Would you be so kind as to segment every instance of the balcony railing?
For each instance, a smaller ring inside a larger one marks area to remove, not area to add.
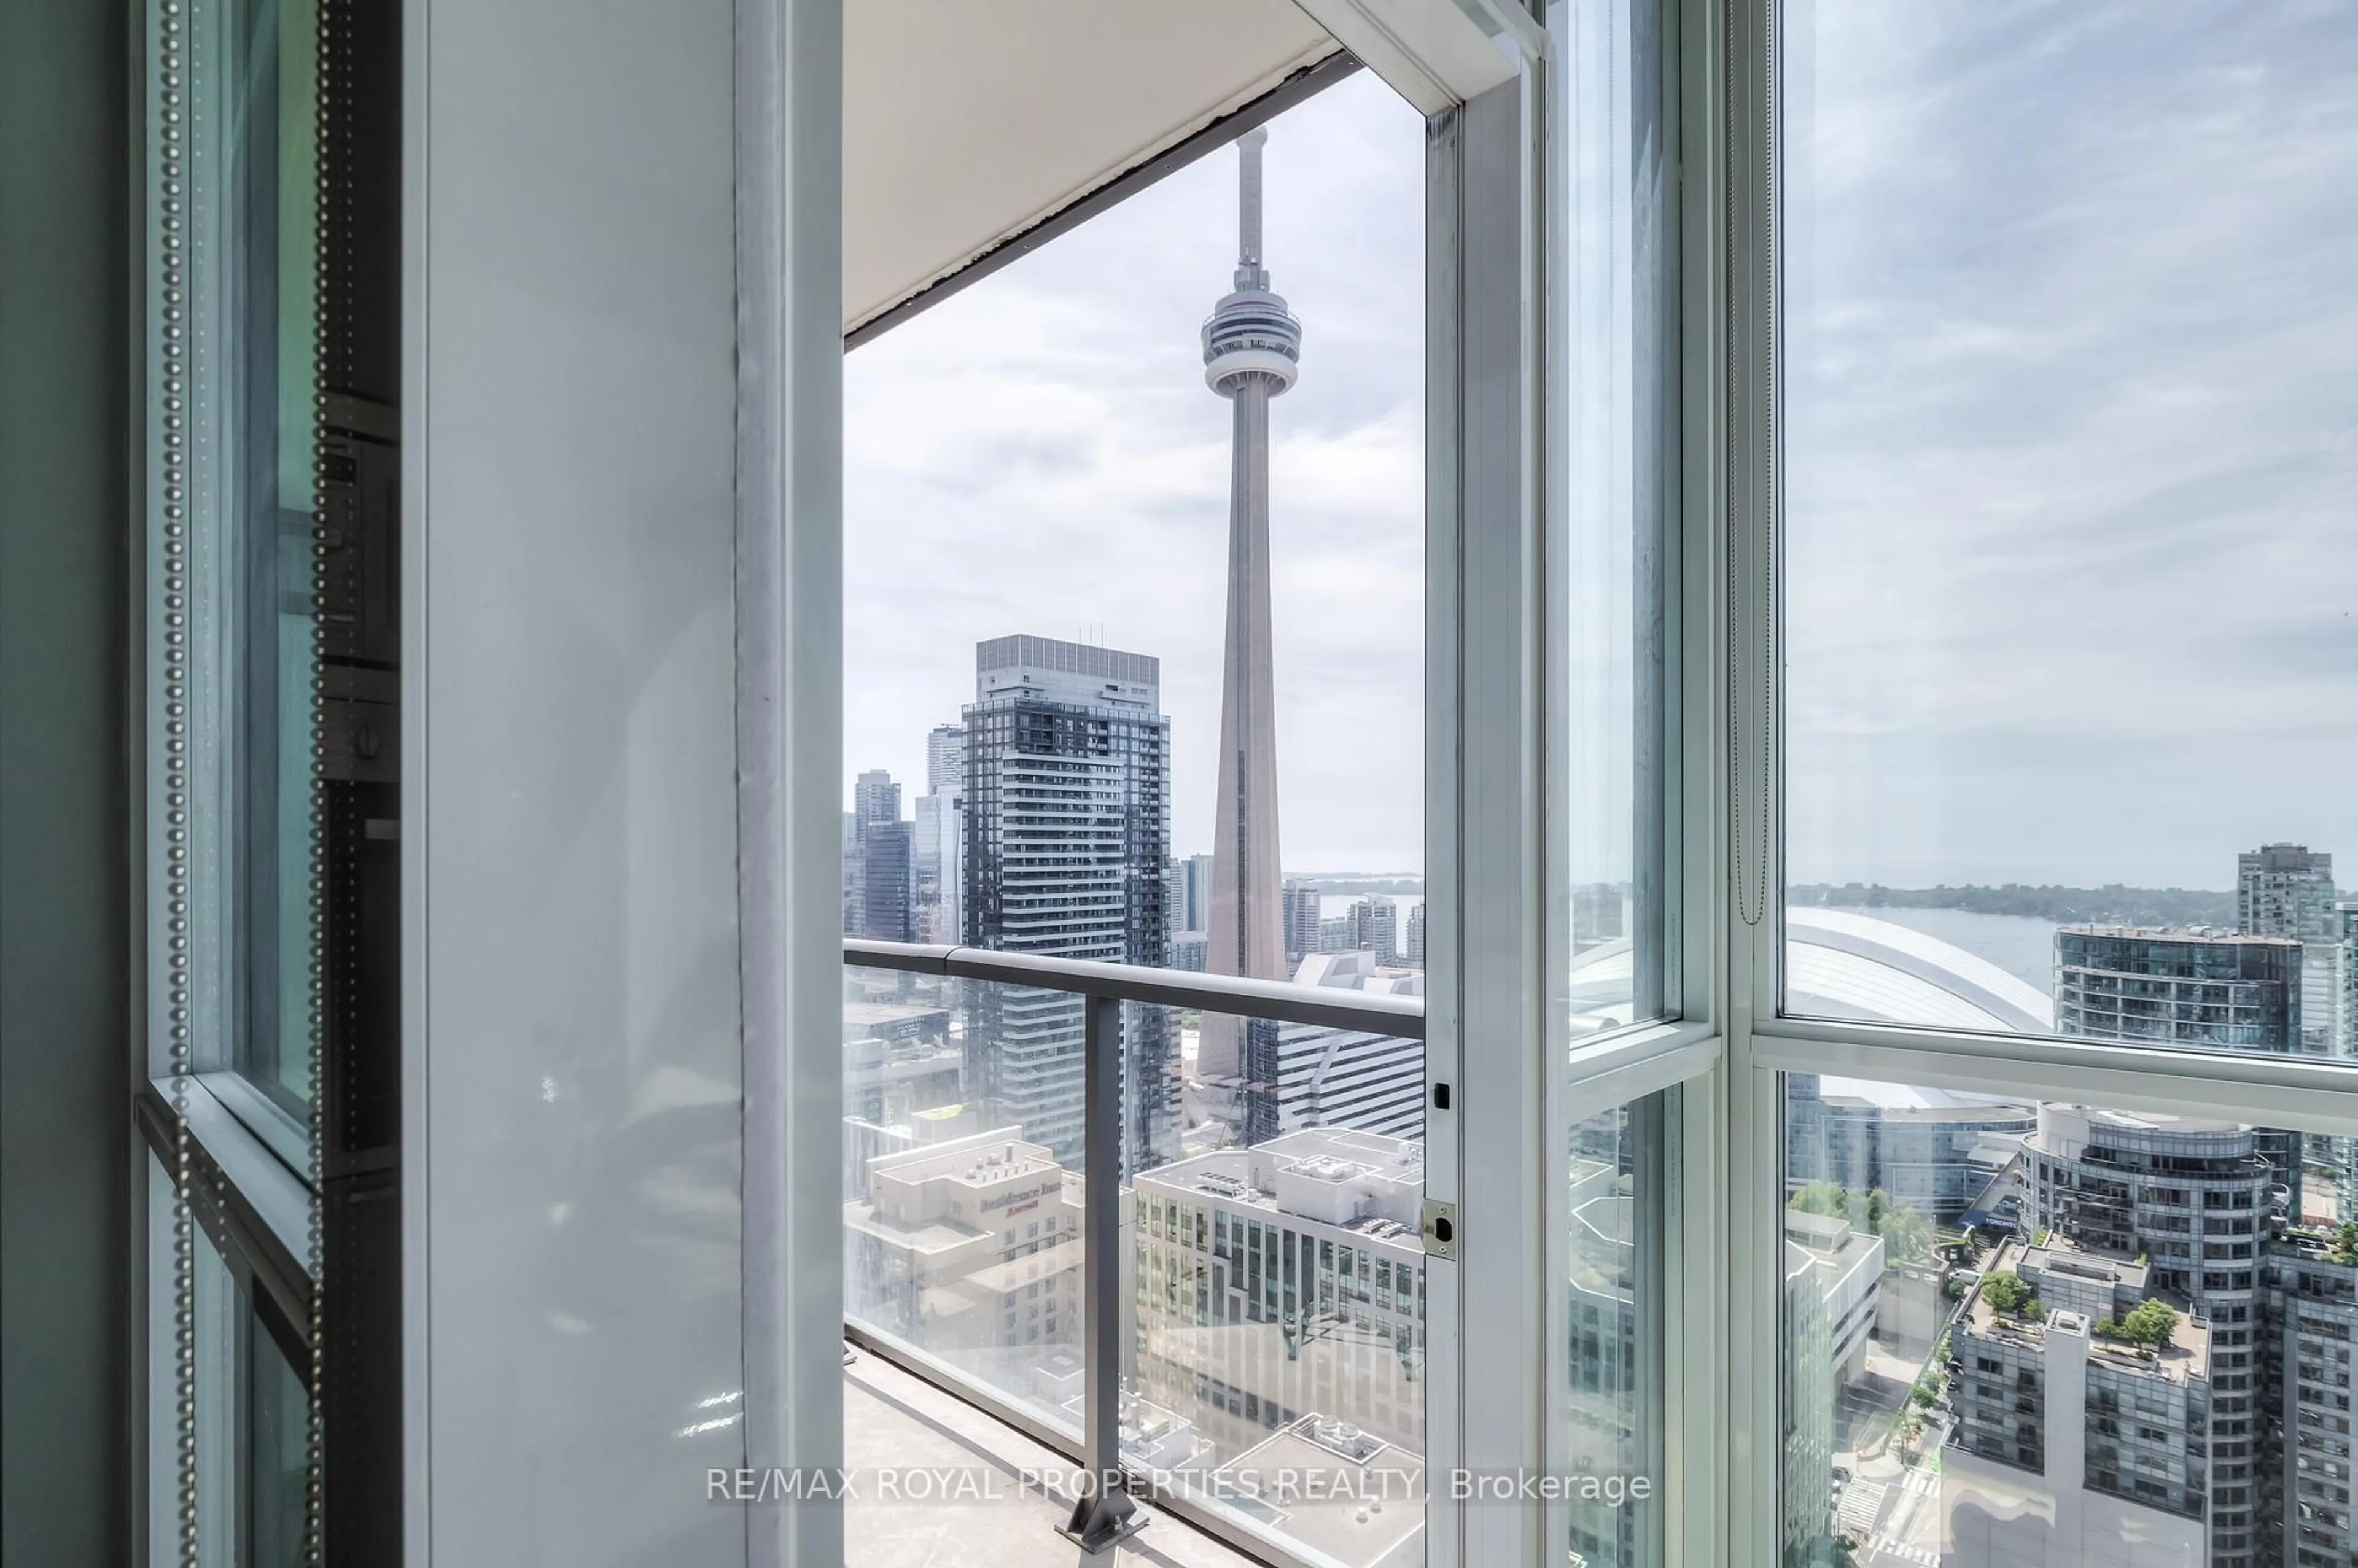
[[[1073,1455],[1062,1434],[1026,1420],[1019,1423],[1082,1464],[1088,1478],[1062,1533],[1093,1552],[1140,1529],[1144,1521],[1132,1504],[1120,1450],[1121,1214],[1121,1007],[1133,1003],[1424,1040],[1426,1010],[1421,998],[978,948],[845,939],[844,966],[1060,991],[1084,1000],[1083,1348],[1082,1452]],[[971,1400],[975,1390],[917,1347],[894,1345],[912,1369]],[[977,1400],[1005,1415],[997,1400]]]

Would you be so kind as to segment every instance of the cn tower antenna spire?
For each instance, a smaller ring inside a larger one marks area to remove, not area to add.
[[[1241,289],[1267,289],[1271,280],[1262,265],[1262,149],[1268,140],[1267,129],[1257,127],[1239,137],[1239,237],[1236,287]]]

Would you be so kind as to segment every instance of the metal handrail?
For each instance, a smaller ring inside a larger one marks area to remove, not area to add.
[[[1120,1449],[1121,1100],[1122,1003],[1138,1002],[1424,1040],[1426,1018],[1423,999],[979,948],[845,938],[841,946],[846,968],[869,968],[1058,990],[1086,999],[1081,1049],[1084,1064],[1083,1457],[1088,1475],[1061,1534],[1094,1553],[1142,1528],[1147,1518],[1133,1507]]]
[[[1049,989],[1096,998],[1156,1004],[1288,1022],[1351,1029],[1422,1041],[1426,1037],[1424,999],[1130,965],[979,948],[846,938],[842,944],[845,965]]]

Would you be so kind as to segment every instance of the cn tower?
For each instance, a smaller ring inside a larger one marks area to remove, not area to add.
[[[1232,474],[1227,579],[1225,642],[1212,889],[1206,961],[1209,973],[1272,979],[1287,979],[1282,919],[1270,583],[1269,416],[1271,401],[1296,381],[1302,330],[1262,265],[1262,153],[1268,132],[1259,127],[1239,137],[1239,252],[1231,291],[1220,299],[1201,331],[1206,384],[1232,405]],[[1200,1037],[1198,1072],[1209,1083],[1241,1078],[1240,1024],[1232,1017],[1206,1013]]]

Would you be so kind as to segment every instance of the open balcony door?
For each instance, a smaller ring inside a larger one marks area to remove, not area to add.
[[[1527,437],[1540,414],[1537,288],[1539,27],[1510,0],[1230,0],[1111,7],[1068,0],[983,7],[900,0],[849,9],[845,20],[843,320],[848,343],[864,341],[1359,65],[1372,70],[1429,118],[1427,784],[1433,1032],[1428,1040],[1428,1196],[1453,1216],[1468,1189],[1489,1194],[1466,1245],[1433,1249],[1426,1469],[1538,1469],[1543,1415],[1530,1377],[1543,1329],[1539,1172],[1547,1169],[1536,1121],[1544,964],[1538,866],[1541,835],[1536,689],[1543,657],[1539,613],[1494,613],[1537,575],[1540,448]],[[1466,1510],[1433,1487],[1426,1539],[1430,1563],[1545,1561],[1547,1529],[1527,1509]]]

